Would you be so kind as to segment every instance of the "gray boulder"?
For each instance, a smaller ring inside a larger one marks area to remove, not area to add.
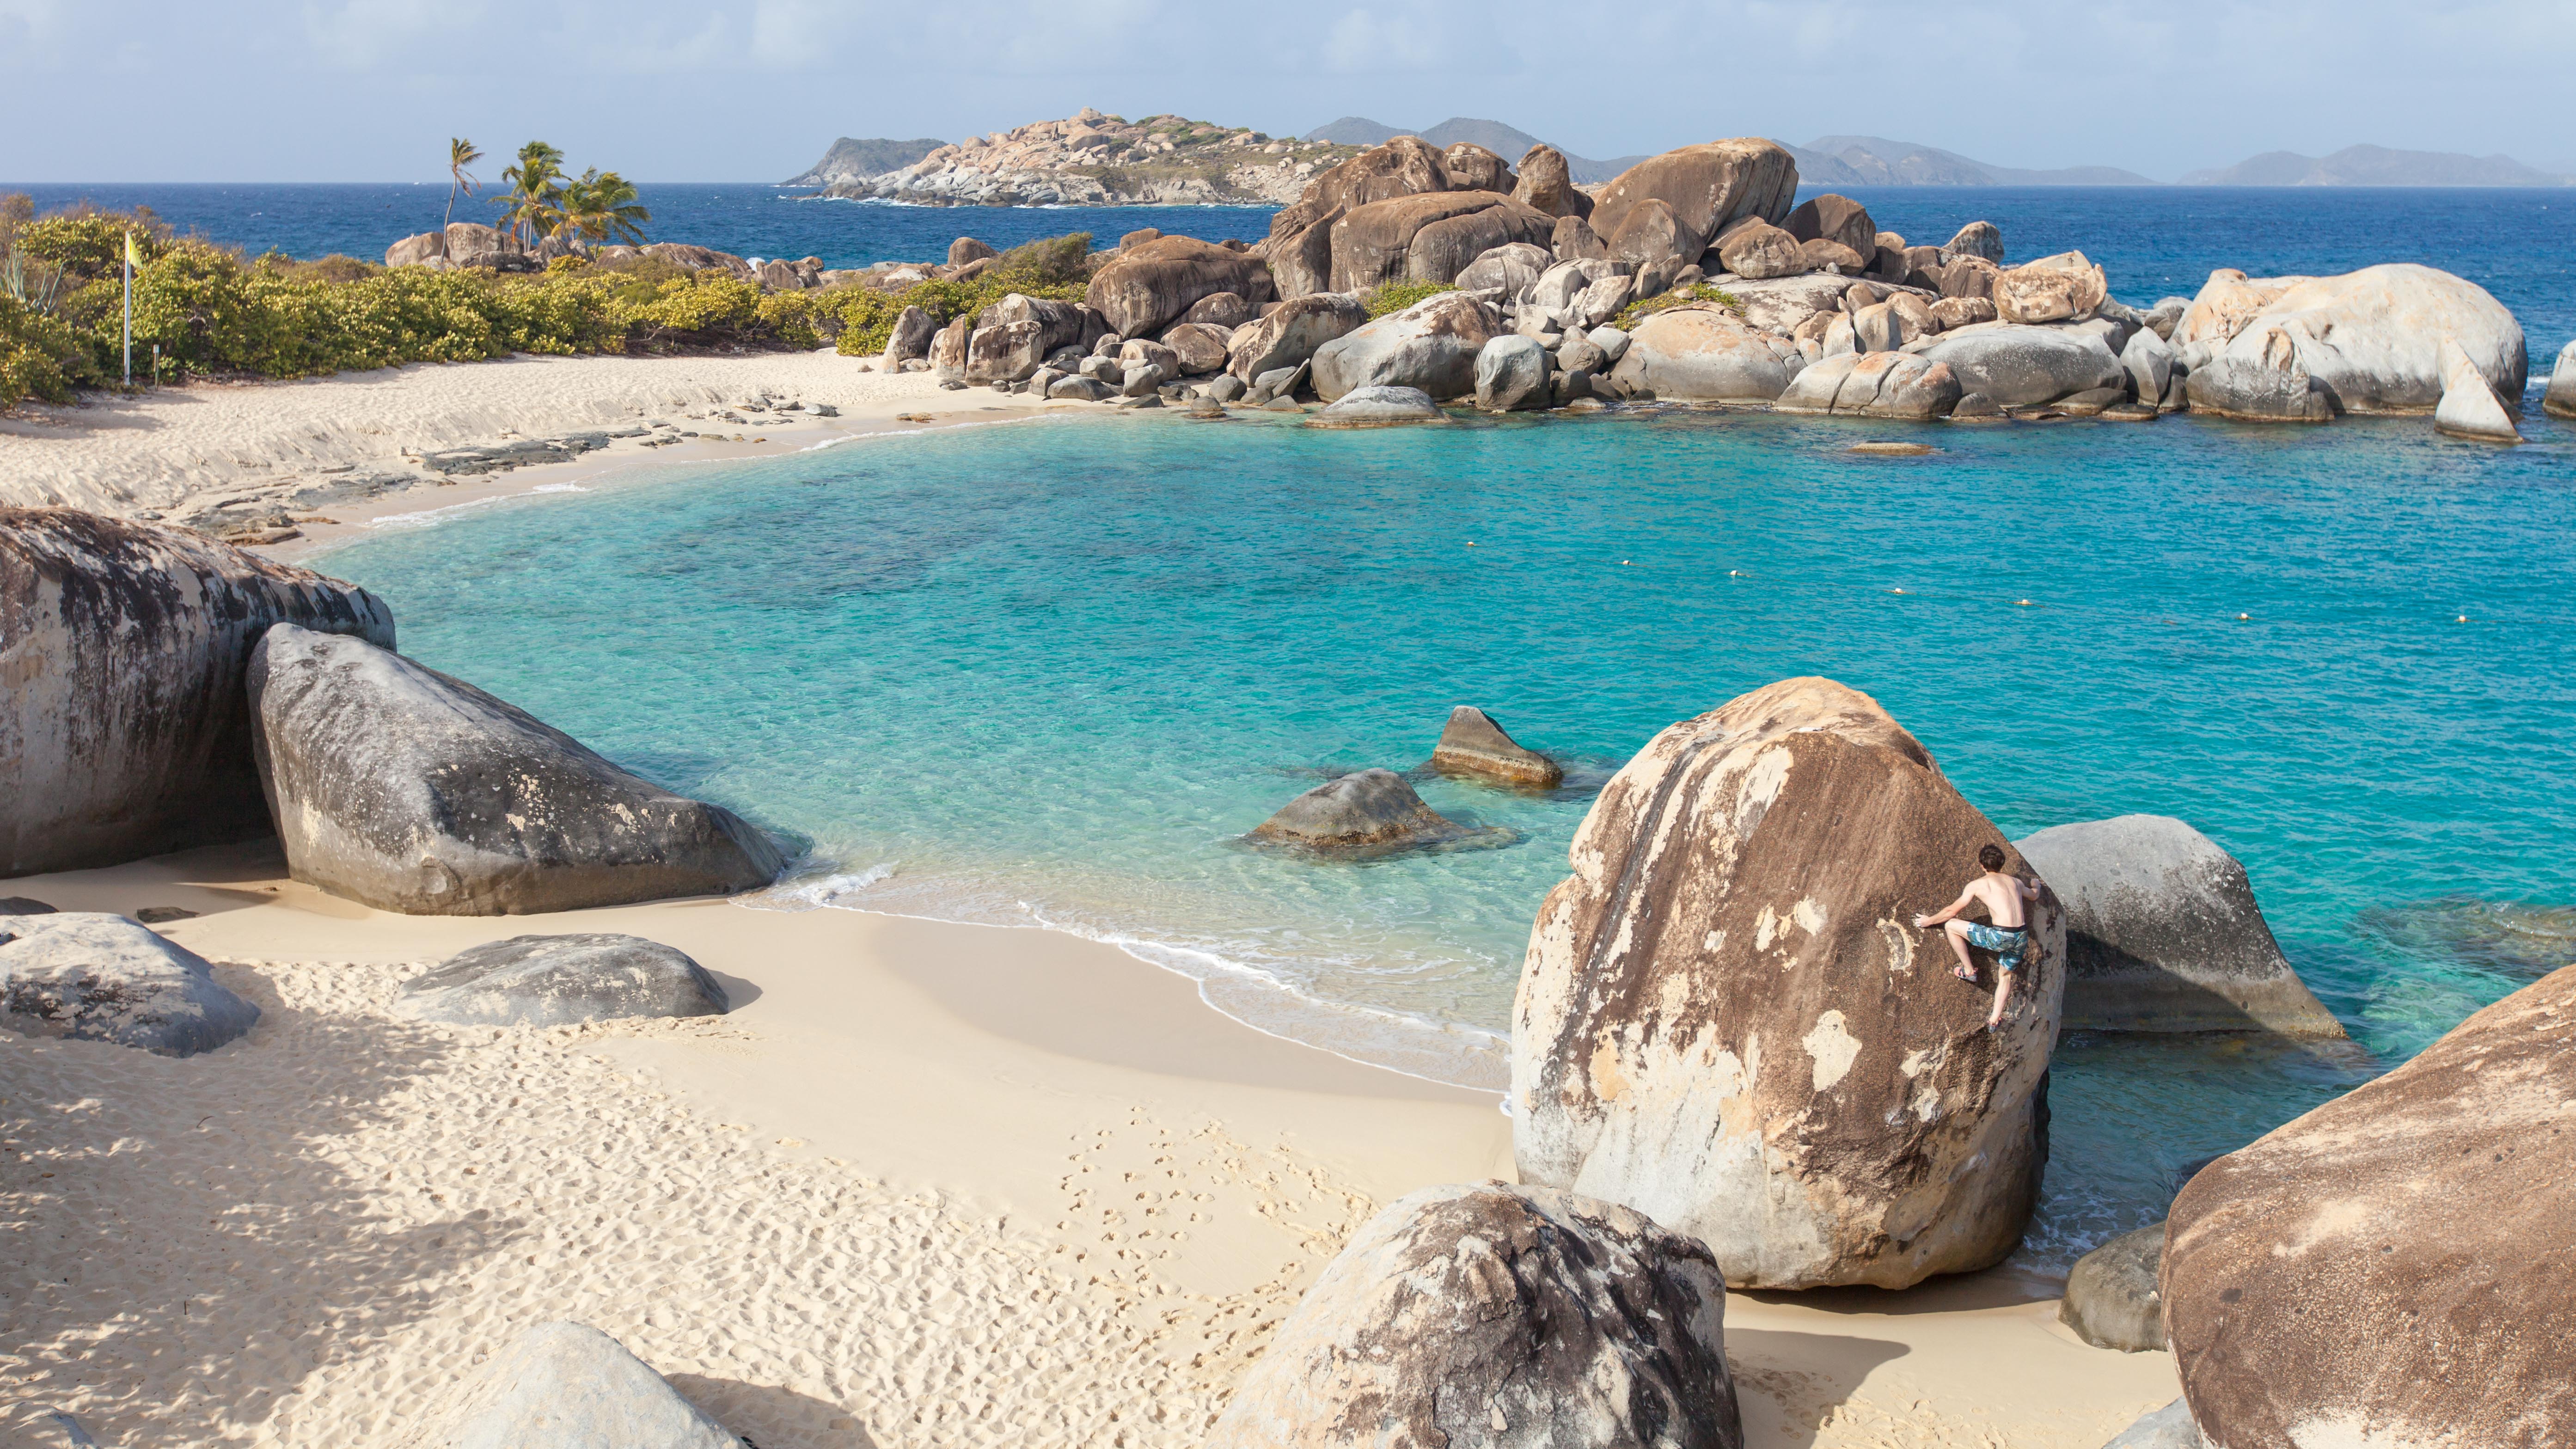
[[[628,934],[591,933],[562,935],[525,935],[468,948],[404,985],[395,1009],[414,1018],[458,1024],[551,1026],[630,1017],[690,1017],[725,1014],[731,1005],[722,985],[691,958],[668,946]]]
[[[586,1324],[558,1321],[531,1329],[506,1351],[493,1356],[468,1383],[448,1420],[427,1441],[437,1449],[740,1449],[742,1442],[613,1338]]]
[[[1314,426],[1329,427],[1375,426],[1408,423],[1445,422],[1447,417],[1427,393],[1413,387],[1373,385],[1353,389],[1332,402],[1312,420]]]
[[[2086,1342],[2098,1347],[2136,1353],[2163,1348],[2165,1343],[2158,1278],[2166,1228],[2162,1222],[2118,1236],[2081,1257],[2071,1269],[2059,1313],[2060,1321]]]
[[[931,369],[941,380],[963,383],[968,362],[969,342],[973,328],[973,317],[959,316],[933,334],[927,354]]]
[[[728,810],[671,794],[627,772],[503,700],[361,640],[326,636],[282,623],[251,651],[247,675],[258,767],[293,877],[376,908],[416,914],[519,914],[737,891],[766,886],[784,866],[776,846]]]
[[[1991,297],[2003,322],[2035,324],[2088,318],[2108,299],[2107,284],[2102,269],[2078,251],[2058,254],[1998,272],[1993,279]]]
[[[1895,1288],[2000,1262],[2021,1239],[2045,1159],[2043,1082],[2058,1027],[2063,915],[2045,890],[2031,915],[2041,959],[1997,1030],[1985,1030],[1993,989],[1952,978],[1946,944],[1909,921],[1952,900],[2000,833],[1955,790],[1923,747],[1869,697],[1826,679],[1779,681],[1659,733],[1606,786],[1568,848],[1572,872],[1540,905],[1513,1010],[1510,1102],[1520,1179],[1627,1204],[1710,1246],[1731,1286],[1787,1289],[1856,1284]]]
[[[1256,311],[1243,296],[1229,291],[1203,297],[1191,306],[1183,321],[1190,324],[1211,325],[1232,329],[1254,320]]]
[[[353,585],[252,556],[184,529],[117,520],[69,509],[0,509],[0,657],[10,705],[0,731],[0,877],[96,867],[196,846],[254,838],[267,833],[242,683],[251,647],[269,626],[282,621],[394,644],[394,621],[386,604]]]
[[[2461,347],[2497,397],[2519,406],[2528,371],[2525,338],[2512,314],[2480,286],[2424,265],[2384,264],[2337,276],[2254,279],[2231,269],[2215,272],[2174,327],[2173,343],[2192,368],[2192,405],[2255,420],[2310,420],[2309,392],[2324,393],[2329,413],[2426,413],[2435,409],[2448,384],[2441,351],[2446,339]],[[2203,371],[2226,383],[2224,389],[2204,389]]]
[[[45,902],[30,897],[8,896],[0,898],[0,916],[35,915],[53,914],[56,908]]]
[[[1375,320],[1317,347],[1313,355],[1313,381],[1317,394],[1329,403],[1358,388],[1379,386],[1419,389],[1434,399],[1458,398],[1474,391],[1476,361],[1485,344],[1504,329],[1496,310],[1469,293],[1450,292],[1433,295],[1409,308]]]
[[[1510,243],[1487,250],[1457,275],[1456,284],[1463,290],[1499,289],[1510,299],[1532,284],[1555,263],[1546,248],[1526,243]]]
[[[1370,1221],[1328,1266],[1246,1376],[1204,1444],[1210,1449],[1370,1449],[1391,1445],[1442,1445],[1457,1449],[1740,1449],[1744,1437],[1724,1347],[1725,1284],[1707,1249],[1631,1210],[1558,1191],[1492,1184],[1427,1188],[1399,1200]]]
[[[2334,397],[2319,385],[2292,352],[2270,359],[2221,354],[2195,364],[2183,381],[2190,410],[2243,421],[2313,423],[2330,422],[2335,415]]]
[[[1209,375],[1223,370],[1228,362],[1228,331],[1213,324],[1183,323],[1166,330],[1161,341],[1173,354],[1181,376]]]
[[[1650,314],[1638,323],[1610,377],[1626,397],[1648,392],[1656,398],[1693,401],[1766,402],[1779,397],[1791,381],[1791,370],[1764,336],[1729,310],[1712,303],[1687,303]]]
[[[2122,386],[2126,375],[2118,358],[2099,335],[2000,321],[1953,329],[1937,335],[1919,353],[1925,360],[1947,363],[1965,390],[1982,393],[2003,406],[2022,406],[2048,402],[2091,389]]]
[[[1500,412],[1547,406],[1551,365],[1548,353],[1536,340],[1512,333],[1490,339],[1478,354],[1475,373],[1477,407]]]
[[[918,306],[906,306],[890,330],[888,342],[881,356],[881,371],[897,372],[904,362],[927,358],[931,342],[939,329],[930,314]]]
[[[2543,400],[2543,410],[2549,416],[2576,419],[2576,341],[2571,341],[2558,355]]]
[[[2142,327],[2130,337],[2120,354],[2120,363],[2130,380],[2130,391],[2139,399],[2151,405],[2164,396],[2173,381],[2175,360],[2173,350],[2163,337],[2150,327]]]
[[[1882,351],[1831,355],[1802,369],[1778,398],[1782,412],[1839,414],[1922,420],[1948,415],[1964,394],[1960,383],[1948,365],[1903,352]]]
[[[1542,144],[1531,147],[1520,160],[1512,196],[1515,201],[1553,217],[1578,219],[1589,214],[1594,201],[1574,184],[1565,155],[1553,147]]]
[[[1557,260],[1607,259],[1608,247],[1592,229],[1584,215],[1560,215],[1551,233],[1550,252]]]
[[[2434,415],[2435,428],[2443,434],[2484,442],[2514,444],[2522,441],[2515,423],[2479,369],[2456,340],[2446,337],[2441,341],[2441,358],[2446,382]]]
[[[2173,1403],[2143,1416],[2105,1445],[2103,1449],[2207,1449],[2207,1443],[2193,1420],[2186,1400],[2178,1398]]]
[[[1813,197],[1795,207],[1780,225],[1801,243],[1820,241],[1837,245],[1851,252],[1855,269],[1875,252],[1878,229],[1861,203],[1847,197],[1829,193]]]
[[[1632,334],[1615,326],[1605,325],[1591,329],[1586,339],[1603,354],[1606,363],[1615,366],[1625,355],[1632,342]]]
[[[1856,285],[1849,277],[1817,273],[1768,279],[1733,279],[1723,284],[1723,289],[1736,300],[1745,321],[1759,331],[1784,336],[1794,334],[1816,314],[1837,312],[1848,289]],[[1872,302],[1885,299],[1874,295]]]
[[[1357,298],[1344,293],[1316,292],[1292,298],[1268,311],[1264,316],[1237,329],[1228,343],[1227,371],[1251,383],[1278,369],[1293,369],[1308,362],[1320,346],[1351,333],[1368,321],[1365,307]]]
[[[1000,254],[991,245],[975,238],[962,236],[953,240],[947,252],[946,266],[961,267],[976,261],[997,258]]]
[[[1946,260],[1964,256],[1972,256],[1999,267],[2005,258],[2004,246],[1998,228],[1990,222],[1981,220],[1965,224],[1942,248]]]
[[[1432,811],[1402,777],[1389,770],[1373,768],[1338,777],[1295,798],[1251,833],[1256,840],[1326,849],[1377,848],[1435,843],[1465,834],[1464,828]]]
[[[1113,390],[1105,383],[1088,375],[1057,378],[1048,385],[1044,396],[1054,400],[1097,402],[1113,395]]]
[[[2186,823],[2169,816],[2132,815],[2042,829],[2015,844],[2066,906],[2068,940],[2065,1024],[2069,1030],[2163,1031],[2268,1030],[2297,1036],[2341,1038],[2346,1032],[2292,970],[2267,927],[2241,862]]]
[[[1254,377],[1243,399],[1248,406],[1260,406],[1274,401],[1291,399],[1305,383],[1311,370],[1311,361],[1264,370]]]
[[[209,1051],[245,1034],[260,1017],[259,1008],[214,981],[208,961],[129,918],[103,913],[61,912],[0,917],[0,1023],[22,1035],[103,1041],[179,1058]]]
[[[1518,745],[1490,715],[1475,706],[1455,706],[1432,755],[1431,765],[1445,773],[1469,775],[1521,786],[1553,788],[1563,781],[1563,769],[1556,761]]]

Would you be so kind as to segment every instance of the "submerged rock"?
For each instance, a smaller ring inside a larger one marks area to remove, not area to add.
[[[2057,1026],[2064,954],[2062,912],[2045,892],[2030,914],[2040,953],[2000,1029],[1985,1030],[1992,989],[1953,978],[1946,942],[1910,922],[1952,901],[2000,833],[1950,786],[1927,751],[1870,698],[1826,679],[1788,679],[1661,732],[1611,781],[1578,831],[1569,853],[1574,873],[1545,898],[1533,931],[1514,1011],[1511,1098],[1521,1178],[1627,1204],[1710,1245],[1733,1287],[1797,1288],[1862,1283],[1893,1288],[1997,1263],[2017,1244],[2034,1202],[2045,1153],[2043,1085]]]
[[[742,1442],[613,1338],[586,1324],[560,1321],[532,1328],[507,1350],[494,1356],[466,1387],[450,1419],[430,1442],[441,1449],[742,1449]]]
[[[589,933],[561,935],[525,935],[469,948],[405,984],[395,1006],[406,1016],[457,1024],[552,1026],[629,1017],[690,1017],[725,1014],[731,1006],[722,985],[690,957],[666,945],[625,934]]]
[[[393,645],[395,621],[386,605],[363,589],[298,568],[273,563],[186,530],[112,519],[68,509],[0,509],[0,645],[10,706],[0,741],[0,877],[90,868],[201,845],[255,838],[269,829],[253,755],[242,677],[252,646],[268,626],[282,621]]]
[[[1474,706],[1455,706],[1432,755],[1432,764],[1443,772],[1478,776],[1516,785],[1553,788],[1562,782],[1563,768],[1553,760],[1518,745],[1489,714]]]
[[[1739,1449],[1744,1439],[1723,1340],[1725,1284],[1707,1249],[1631,1210],[1554,1190],[1494,1185],[1427,1188],[1400,1200],[1372,1219],[1330,1264],[1246,1376],[1206,1442],[1208,1449],[1368,1449],[1391,1445],[1445,1445],[1452,1449]]]
[[[2117,1237],[2081,1257],[2070,1271],[2058,1317],[2085,1342],[2099,1347],[2137,1353],[2162,1348],[2165,1341],[2157,1279],[2165,1232],[2162,1222]]]
[[[1398,386],[1364,386],[1346,393],[1323,409],[1314,420],[1315,427],[1353,427],[1446,421],[1446,416],[1428,394],[1417,388]]]
[[[2568,966],[2478,1012],[2405,1064],[2201,1169],[2173,1203],[2161,1273],[2166,1327],[2191,1414],[2213,1442],[2234,1449],[2331,1443],[2389,1447],[2576,1443],[2576,1340],[2567,1330],[2576,1295],[2576,1192],[2576,981]]]
[[[2188,824],[2172,817],[2133,815],[2042,829],[2015,844],[2065,906],[2068,943],[2064,1026],[2070,1030],[2179,1032],[2265,1030],[2296,1036],[2342,1038],[2346,1031],[2298,977],[2267,927],[2243,864]]]
[[[744,890],[766,885],[784,866],[776,846],[727,809],[674,795],[626,771],[504,701],[371,644],[279,624],[252,650],[248,676],[259,767],[293,877],[379,909],[419,914],[516,914]]]
[[[1375,848],[1436,843],[1465,835],[1467,830],[1433,811],[1401,776],[1379,767],[1341,776],[1300,795],[1250,833],[1253,839],[1323,849]]]
[[[215,981],[207,960],[126,917],[102,913],[61,912],[0,918],[0,1023],[22,1035],[103,1041],[179,1058],[211,1050],[245,1034],[261,1016],[258,1008]]]

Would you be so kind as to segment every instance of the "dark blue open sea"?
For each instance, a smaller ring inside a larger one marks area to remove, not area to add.
[[[2139,810],[2184,817],[2242,857],[2289,957],[2356,1038],[2351,1050],[2069,1037],[2060,1047],[2047,1200],[2023,1261],[2042,1268],[2162,1213],[2177,1174],[2404,1059],[2469,1013],[2576,953],[2576,431],[2530,411],[2519,450],[2442,440],[2422,418],[2279,430],[2201,420],[1971,429],[1678,411],[1348,434],[1259,421],[1064,418],[872,440],[376,530],[322,560],[393,602],[408,653],[500,693],[650,775],[814,842],[806,873],[767,905],[843,905],[1055,926],[1114,941],[1203,981],[1212,1001],[1250,1020],[1430,1075],[1490,1082],[1530,919],[1600,781],[1658,729],[1777,677],[1822,672],[1878,696],[2008,833]],[[2014,256],[2081,247],[2131,302],[2194,291],[2211,267],[2317,272],[2414,259],[2481,282],[2522,316],[2539,377],[2576,327],[2576,203],[2545,192],[1914,189],[1864,195],[1883,227],[1936,242],[1973,217],[1997,221]],[[1511,848],[1326,866],[1238,848],[1234,839],[1328,771],[1420,764],[1453,703],[1484,704],[1526,742],[1574,762],[1568,788],[1542,797],[1426,782],[1436,809],[1520,833]],[[818,254],[837,264],[936,255],[961,230],[1000,243],[1077,229],[1260,236],[1261,211],[935,210],[795,201],[773,187],[653,187],[664,235],[752,254]],[[437,220],[432,188],[95,188],[245,246],[366,253]],[[1933,441],[1929,457],[1856,458],[1846,445],[1872,435]]]

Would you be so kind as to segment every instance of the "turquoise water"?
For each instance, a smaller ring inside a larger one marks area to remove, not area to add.
[[[1041,921],[1117,941],[1205,981],[1212,1000],[1250,1021],[1438,1077],[1492,1083],[1528,923],[1600,781],[1658,729],[1781,676],[1827,673],[1880,698],[2007,833],[2136,810],[2183,816],[2244,858],[2284,948],[2359,1044],[2327,1055],[2242,1043],[2063,1042],[2048,1201],[2026,1257],[2041,1267],[2160,1213],[2175,1176],[2406,1056],[2549,960],[2576,894],[2576,485],[2576,429],[2532,418],[2533,445],[2508,452],[2438,439],[2423,419],[2270,430],[2211,422],[1909,428],[1674,410],[1360,433],[1150,416],[1042,420],[868,441],[382,530],[323,561],[393,603],[407,652],[507,697],[651,777],[811,842],[807,866],[764,906],[846,905],[976,920]],[[1332,864],[1241,847],[1236,837],[1330,772],[1420,766],[1452,704],[1476,702],[1570,767],[1567,787],[1537,796],[1427,778],[1419,788],[1444,813],[1516,833],[1504,848]],[[1842,450],[1863,435],[1932,441],[1930,457],[1873,459]]]

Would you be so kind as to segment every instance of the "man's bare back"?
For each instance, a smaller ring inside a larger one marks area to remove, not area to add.
[[[1999,1027],[2014,988],[2016,975],[2033,945],[2027,926],[2026,902],[2038,899],[2040,885],[2003,872],[2006,856],[2000,848],[1990,843],[1980,849],[1978,859],[1983,874],[1969,883],[1955,902],[1938,913],[1915,916],[1914,923],[1920,929],[1942,928],[1957,962],[1953,975],[1973,983],[1977,977],[1969,949],[1972,944],[1996,953],[1999,980],[1987,1027]],[[1961,915],[1972,905],[1984,905],[1988,916],[1987,922],[1970,922]]]

